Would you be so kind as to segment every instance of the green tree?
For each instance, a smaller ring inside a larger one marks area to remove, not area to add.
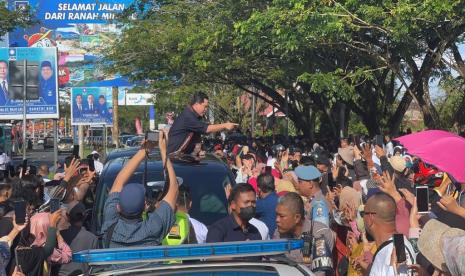
[[[27,27],[31,25],[35,22],[31,19],[32,17],[29,8],[18,10],[12,11],[7,8],[7,3],[4,1],[0,1],[0,36],[2,36],[18,27]]]
[[[443,74],[443,57],[448,48],[456,44],[465,30],[465,10],[463,1],[418,0],[386,1],[319,1],[297,0],[253,1],[239,0],[193,1],[172,0],[150,6],[148,1],[142,1],[127,13],[139,15],[139,20],[126,20],[129,24],[117,42],[109,48],[107,57],[113,61],[111,69],[137,80],[152,80],[152,86],[162,93],[185,93],[199,87],[210,87],[214,85],[231,85],[256,96],[287,114],[297,129],[307,136],[313,137],[317,129],[328,129],[331,136],[339,135],[338,125],[347,125],[339,114],[349,115],[352,111],[360,118],[371,135],[387,129],[395,133],[399,129],[403,116],[413,99],[420,105],[427,127],[440,127],[442,123],[436,108],[429,95],[429,84],[432,77]],[[317,122],[325,123],[323,127],[316,126]]]

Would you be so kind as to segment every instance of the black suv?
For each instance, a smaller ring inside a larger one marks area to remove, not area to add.
[[[198,163],[173,162],[174,169],[181,185],[185,185],[189,188],[192,199],[192,206],[189,215],[205,224],[207,226],[224,217],[228,214],[226,197],[224,188],[229,184],[234,187],[235,183],[233,174],[223,162],[213,155],[208,155]],[[103,223],[103,210],[105,201],[117,175],[136,151],[128,150],[126,152],[127,156],[121,156],[111,160],[106,163],[100,176],[100,180],[97,186],[95,201],[92,214],[92,230],[97,234],[101,234],[101,227]],[[147,181],[149,188],[157,186],[164,180],[161,158],[157,149],[151,153],[147,163]],[[127,183],[142,183],[145,165],[143,161],[137,170]]]

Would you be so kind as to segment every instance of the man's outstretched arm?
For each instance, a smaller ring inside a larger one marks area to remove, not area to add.
[[[235,123],[226,122],[228,123],[216,124],[214,124],[208,125],[206,133],[214,133],[219,132],[223,130],[232,130],[239,125]]]

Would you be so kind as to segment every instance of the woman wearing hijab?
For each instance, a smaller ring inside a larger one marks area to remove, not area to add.
[[[34,238],[32,243],[23,239],[17,249],[18,260],[17,261],[25,275],[50,275],[50,265],[54,263],[64,264],[70,262],[71,260],[72,251],[64,241],[56,227],[61,217],[61,209],[52,214],[46,213],[38,213],[31,218],[30,232],[29,239]]]

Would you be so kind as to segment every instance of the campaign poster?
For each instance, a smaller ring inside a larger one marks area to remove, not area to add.
[[[57,61],[57,48],[21,48],[0,48],[0,120],[15,120],[23,118],[23,109],[24,65],[26,65],[26,115],[28,119],[59,118],[58,100]]]
[[[59,88],[70,87],[102,86],[98,82],[114,80],[121,76],[106,73],[101,60],[106,45],[111,45],[121,33],[122,27],[115,19],[117,14],[122,12],[132,4],[135,0],[8,0],[8,6],[10,10],[23,9],[25,6],[29,6],[35,18],[39,23],[29,28],[18,28],[8,34],[8,39],[10,47],[57,47],[59,51],[58,57],[59,67]]]
[[[112,88],[108,87],[82,87],[78,88],[72,88],[71,99],[71,114],[72,125],[100,125],[113,126],[113,111],[112,92]]]

